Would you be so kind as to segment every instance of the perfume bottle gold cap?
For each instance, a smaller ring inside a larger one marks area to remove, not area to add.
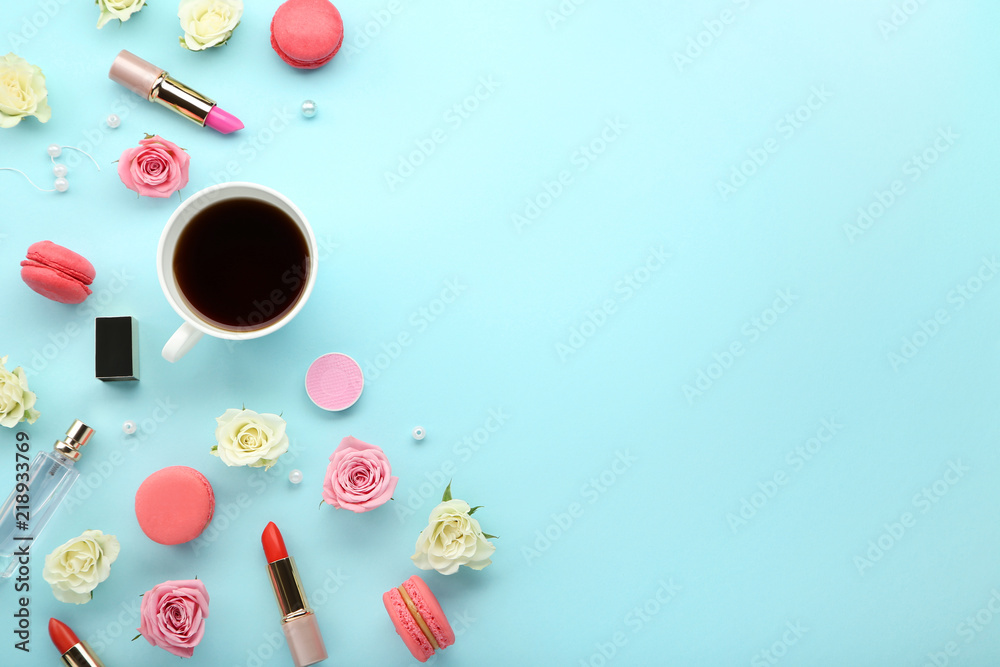
[[[94,433],[94,430],[79,420],[75,420],[71,427],[67,430],[66,434],[62,440],[55,441],[54,449],[64,456],[74,461],[78,461],[80,457],[80,449],[87,443]]]

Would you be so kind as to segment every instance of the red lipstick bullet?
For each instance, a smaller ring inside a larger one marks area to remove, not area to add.
[[[79,640],[71,628],[57,619],[50,618],[48,629],[53,643],[61,655],[63,664],[69,667],[104,667],[103,663],[97,657],[87,643]]]

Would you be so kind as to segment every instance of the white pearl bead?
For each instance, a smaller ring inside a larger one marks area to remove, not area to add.
[[[110,128],[115,129],[119,127],[121,123],[121,120],[119,116],[115,114],[111,114],[107,117],[106,122]]]
[[[412,437],[416,440],[422,440],[426,437],[426,433],[423,427],[418,426],[413,429],[412,433]]]
[[[68,181],[64,178],[60,177],[55,179],[54,188],[59,192],[66,192],[69,187]]]
[[[122,429],[124,433],[129,435],[134,434],[137,430],[137,425],[133,420],[128,420],[123,423]]]
[[[300,470],[296,469],[289,472],[289,481],[294,484],[298,484],[302,482],[303,478],[303,474]]]
[[[68,172],[68,168],[62,164],[56,164],[53,168],[53,173],[56,177],[61,178],[66,176]]]
[[[56,144],[52,144],[47,147],[47,152],[49,156],[53,158],[61,156],[62,150],[60,146]]]
[[[317,112],[317,106],[315,102],[311,100],[307,100],[302,103],[301,107],[302,113],[306,118],[311,118],[315,116]]]

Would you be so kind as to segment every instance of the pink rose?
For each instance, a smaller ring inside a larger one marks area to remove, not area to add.
[[[158,136],[152,136],[141,140],[139,147],[126,149],[121,155],[118,165],[118,174],[125,186],[143,196],[165,198],[187,185],[190,156],[177,145]]]
[[[325,502],[337,508],[350,510],[357,513],[365,512],[380,506],[390,499],[399,479],[391,475],[391,466],[382,449],[377,446],[360,441],[353,437],[349,436],[343,439],[331,456],[324,480],[323,497]]]
[[[187,658],[192,657],[194,649],[200,642],[204,633],[204,620],[209,614],[209,597],[203,583],[198,580],[165,581],[144,594],[141,604],[141,624],[138,631],[151,645],[158,646],[176,656]]]

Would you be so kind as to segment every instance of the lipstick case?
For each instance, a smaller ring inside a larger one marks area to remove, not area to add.
[[[126,50],[122,50],[115,60],[109,73],[109,78],[149,101],[154,102],[171,109],[203,127],[216,102],[172,78],[162,69],[138,57]]]
[[[105,667],[101,660],[93,654],[86,642],[82,641],[71,647],[67,652],[62,655],[63,664],[67,667]]]
[[[309,606],[293,558],[288,556],[268,564],[268,572],[280,611],[283,619],[282,628],[294,662],[296,667],[306,667],[322,661],[328,657],[315,614]]]

